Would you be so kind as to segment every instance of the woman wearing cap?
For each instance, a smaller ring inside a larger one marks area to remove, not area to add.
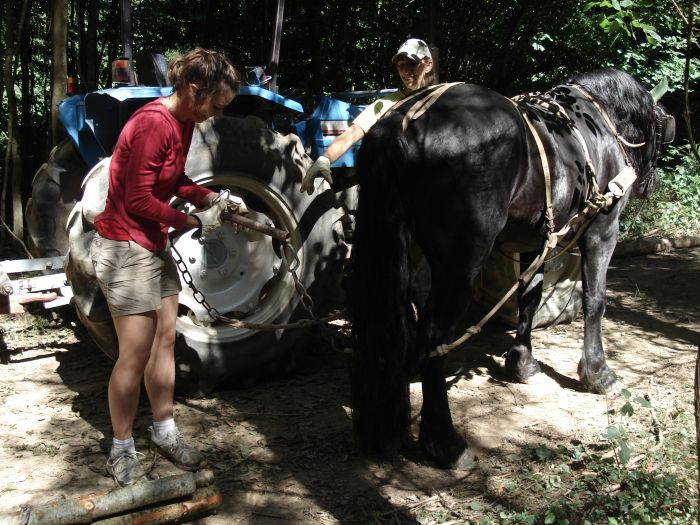
[[[314,182],[316,178],[323,177],[328,183],[332,185],[331,170],[330,165],[343,155],[352,145],[361,140],[369,130],[394,104],[407,96],[412,92],[436,83],[431,52],[427,44],[423,40],[411,38],[402,44],[392,59],[392,63],[396,64],[398,74],[403,84],[402,88],[388,96],[374,102],[362,111],[354,120],[351,126],[333,141],[309,169],[303,179],[300,192],[311,194],[315,191]]]

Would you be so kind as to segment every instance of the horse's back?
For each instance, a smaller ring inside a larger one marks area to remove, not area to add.
[[[370,131],[364,141],[358,165],[361,185],[375,182],[361,178],[392,177],[396,182],[395,187],[402,195],[406,206],[430,216],[429,223],[438,228],[444,225],[457,223],[472,231],[476,228],[486,232],[489,237],[504,224],[514,188],[523,183],[528,164],[525,129],[516,107],[510,100],[487,88],[472,84],[458,84],[448,89],[432,103],[428,111],[416,119],[404,120],[415,103],[409,101],[378,122]],[[424,99],[416,96],[418,105]]]
[[[497,161],[488,163],[494,170],[502,170],[502,163],[511,161],[510,155],[502,155],[498,152],[512,151],[513,147],[522,144],[522,122],[513,103],[503,96],[485,87],[473,84],[459,84],[450,88],[437,98],[428,111],[422,117],[409,121],[402,134],[406,144],[414,146],[406,150],[411,161],[422,160],[430,166],[439,166],[446,162],[451,164],[465,176],[472,172],[472,177],[485,168],[482,161],[486,157]],[[410,103],[390,125],[394,127],[402,125],[405,112],[410,109]]]

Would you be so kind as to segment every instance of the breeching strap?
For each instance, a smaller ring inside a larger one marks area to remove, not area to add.
[[[429,95],[414,104],[405,115],[402,124],[402,128],[405,132],[410,121],[417,119],[424,114],[443,93],[452,87],[462,82],[455,82],[453,83],[449,83],[443,84],[431,91]]]
[[[545,261],[547,255],[557,244],[557,235],[554,231],[554,219],[551,190],[551,173],[544,146],[539,136],[526,113],[522,112],[522,115],[535,140],[542,164],[545,187],[546,208],[545,215],[547,222],[547,239],[541,253],[537,256],[503,297],[477,324],[469,327],[461,337],[451,343],[439,345],[427,357],[431,358],[445,355],[452,350],[460,346],[474,335],[478,334],[486,323],[518,289],[521,285],[524,285],[530,281],[538,269]]]

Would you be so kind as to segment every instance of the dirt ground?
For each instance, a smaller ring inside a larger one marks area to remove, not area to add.
[[[494,325],[449,357],[449,394],[455,423],[479,454],[478,468],[467,472],[438,470],[417,451],[392,462],[380,463],[365,459],[356,450],[351,427],[346,358],[311,339],[293,376],[226,392],[204,399],[178,399],[175,417],[187,435],[194,437],[205,453],[225,500],[217,514],[200,519],[201,524],[368,523],[466,523],[465,514],[455,511],[455,505],[492,498],[512,468],[532,446],[595,442],[608,425],[610,397],[584,393],[577,382],[576,369],[582,343],[582,320],[535,332],[533,347],[544,372],[527,385],[506,382],[502,376],[503,358],[511,333]],[[25,503],[34,504],[111,489],[113,482],[102,473],[110,435],[107,413],[106,386],[111,366],[79,326],[62,315],[58,322],[27,315],[0,317],[6,347],[0,354],[0,512],[14,512]],[[663,254],[614,260],[610,268],[604,336],[609,362],[626,388],[638,393],[648,393],[656,406],[689,412],[700,325],[700,247]],[[137,447],[147,452],[148,407],[142,403],[135,429]],[[161,477],[178,471],[160,459],[152,471]],[[411,385],[415,416],[420,408],[420,385]]]

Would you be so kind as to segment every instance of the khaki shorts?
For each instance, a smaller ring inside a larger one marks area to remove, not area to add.
[[[175,263],[169,251],[151,252],[134,241],[117,241],[103,238],[96,233],[90,248],[90,254],[100,288],[105,296],[112,316],[118,316],[142,313],[160,309],[162,298],[177,294],[182,290]]]

